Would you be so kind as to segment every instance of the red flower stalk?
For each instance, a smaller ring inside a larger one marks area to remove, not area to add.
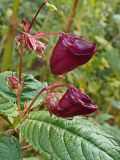
[[[50,62],[50,67],[53,74],[57,75],[61,75],[66,73],[72,70],[77,67],[82,65],[86,63],[92,58],[95,53],[96,49],[95,50],[96,44],[94,43],[92,43],[80,38],[78,38],[72,35],[66,34],[62,34],[62,35],[59,39],[53,51]]]
[[[62,117],[67,118],[79,115],[86,115],[90,114],[94,112],[98,109],[97,105],[93,104],[89,96],[88,96],[84,93],[83,93],[79,90],[78,89],[73,87],[69,87],[64,95],[60,93],[55,93],[54,97],[52,94],[48,93],[45,100],[49,111],[55,115],[59,117]]]

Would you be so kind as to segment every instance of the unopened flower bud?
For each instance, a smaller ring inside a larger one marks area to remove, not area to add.
[[[74,36],[67,34],[62,34],[62,35],[59,39],[54,49],[50,60],[50,64],[51,72],[56,75],[61,75],[66,73],[76,68],[77,67],[82,65],[86,63],[92,58],[95,53],[96,49],[95,50],[96,44],[94,43],[92,43],[80,38],[78,38]]]
[[[13,90],[18,88],[19,83],[19,79],[15,76],[9,76],[7,79],[9,87],[10,87],[10,90]]]
[[[52,94],[47,95],[47,106],[49,111],[55,115],[59,117],[62,117],[67,118],[79,115],[85,115],[83,116],[90,114],[94,112],[98,109],[97,105],[93,104],[89,96],[88,96],[84,93],[83,93],[79,90],[78,89],[73,87],[69,87],[64,95],[62,94],[56,94],[52,95]]]

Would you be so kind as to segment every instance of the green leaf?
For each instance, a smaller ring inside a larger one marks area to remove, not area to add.
[[[118,50],[114,49],[110,49],[112,50],[108,50],[106,56],[107,59],[113,70],[118,78],[120,78],[120,58]]]
[[[1,94],[0,95],[0,114],[7,115],[9,117],[15,117],[17,114],[18,113],[16,109],[17,108],[16,105],[17,104],[15,104],[9,99]]]
[[[40,160],[38,158],[34,157],[30,157],[26,158],[23,158],[23,160]]]
[[[117,108],[115,109],[120,109],[120,101],[115,100],[111,100],[113,101],[111,102],[113,107]]]
[[[67,120],[53,116],[51,116],[48,112],[44,111],[39,111],[37,112],[33,112],[26,121],[22,124],[21,129],[21,137],[25,139],[31,146],[45,156],[50,158],[54,160],[108,160],[120,160],[120,148],[112,136],[109,135],[98,128],[86,119],[79,117],[74,118],[76,119],[71,120]]]
[[[102,124],[103,123],[106,121],[110,120],[110,119],[114,118],[114,116],[109,114],[100,114],[100,115],[97,120],[98,122]]]
[[[110,125],[106,123],[102,126],[101,126],[103,130],[115,137],[116,140],[119,144],[120,146],[120,127],[119,129],[117,125],[113,126],[110,126]]]
[[[120,14],[114,14],[113,17],[114,22],[118,24],[119,26],[120,24]]]
[[[7,136],[5,135],[0,135],[0,160],[22,160],[22,157],[19,143],[18,142],[16,139],[17,138]]]
[[[7,78],[8,76],[12,76],[14,73],[10,71],[5,71],[7,72],[0,73],[0,93],[13,102],[16,102],[16,94],[15,93],[10,91],[7,83]]]
[[[25,104],[23,103],[27,101],[28,101],[28,102],[32,100],[41,89],[47,86],[47,83],[46,82],[42,83],[35,79],[34,78],[32,75],[28,74],[25,78],[24,80],[25,86],[22,92],[21,93],[21,105]],[[5,71],[7,72],[0,73],[0,93],[6,97],[6,98],[10,99],[13,103],[17,103],[17,98],[15,93],[10,91],[9,88],[9,87],[7,83],[7,77],[12,75],[14,74],[16,74],[10,71]],[[34,107],[35,107],[42,102],[44,97],[46,94],[46,92],[43,92],[37,100],[35,104],[34,103]]]
[[[30,75],[27,75],[24,81],[25,85],[25,86],[22,92],[21,93],[21,101],[22,105],[25,101],[31,101],[36,95],[39,91],[46,87],[47,87],[47,83],[46,82],[42,83],[35,79],[34,78],[33,76],[29,74]],[[34,107],[38,106],[43,100],[46,94],[46,91],[42,93],[39,97],[34,105]]]

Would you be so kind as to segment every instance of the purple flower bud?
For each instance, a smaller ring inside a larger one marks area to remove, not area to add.
[[[87,115],[94,112],[98,109],[97,105],[94,105],[90,98],[90,97],[83,93],[79,90],[78,89],[73,87],[69,87],[64,95],[59,95],[55,94],[53,97],[53,95],[49,95],[49,97],[47,97],[48,103],[47,102],[47,106],[49,110],[49,111],[57,116],[66,118],[75,116],[80,115]]]
[[[92,58],[95,53],[96,49],[95,51],[96,44],[94,43],[89,42],[83,39],[74,37],[74,36],[66,34],[62,34],[62,35],[59,39],[53,51],[50,62],[50,67],[53,74],[58,75],[64,74],[72,70],[77,67],[82,65],[86,63]]]

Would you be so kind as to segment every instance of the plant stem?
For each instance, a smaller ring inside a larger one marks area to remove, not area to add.
[[[43,92],[45,91],[49,92],[54,91],[59,88],[64,87],[70,87],[73,85],[69,84],[61,84],[59,85],[52,85],[47,88],[44,88],[40,91],[38,93],[35,97],[30,104],[26,109],[23,114],[24,115],[29,112],[31,108],[36,101]]]
[[[58,33],[58,35],[62,34],[66,34],[63,32],[50,32],[42,35],[44,36],[41,38],[46,37],[50,35],[57,35]]]
[[[22,75],[22,65],[23,61],[22,63],[23,56],[24,44],[25,46],[24,41],[24,37],[22,35],[22,43],[20,49],[20,57],[19,70],[19,82],[21,85]]]
[[[23,114],[23,115],[29,112],[31,108],[36,101],[39,97],[44,91],[47,91],[47,88],[43,88],[42,90],[38,92],[38,93],[35,97],[30,104],[26,109]]]
[[[17,94],[18,106],[18,112],[20,112],[20,93]]]
[[[72,5],[70,13],[70,17],[69,17],[67,25],[65,31],[66,33],[70,32],[73,24],[76,13],[77,5],[79,1],[80,0],[74,0]]]
[[[33,23],[34,23],[36,18],[39,13],[43,8],[46,4],[47,1],[45,2],[41,5],[33,18],[30,26],[28,30],[28,33],[33,25]]]

